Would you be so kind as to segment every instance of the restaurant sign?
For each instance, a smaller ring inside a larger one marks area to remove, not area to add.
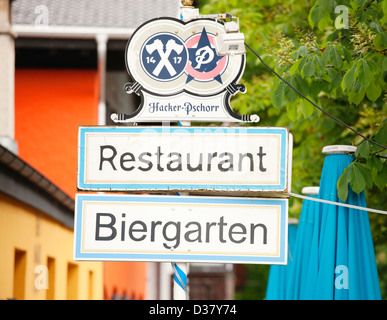
[[[288,130],[283,128],[245,127],[142,127],[138,126],[124,127],[92,126],[79,128],[78,169],[78,190],[94,191],[184,191],[205,193],[222,192],[244,194],[262,192],[286,192],[288,188],[288,175],[290,175],[289,154],[291,150]]]

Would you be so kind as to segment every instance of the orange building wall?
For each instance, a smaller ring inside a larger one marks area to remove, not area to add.
[[[15,76],[15,137],[18,144],[19,156],[65,191],[69,196],[74,197],[76,191],[78,130],[78,125],[94,125],[98,123],[98,76],[96,70],[59,70],[17,69]]]
[[[96,125],[98,121],[98,106],[99,86],[97,70],[76,70],[28,69],[17,69],[15,76],[15,137],[18,144],[19,156],[57,185],[70,196],[74,198],[76,190],[77,166],[78,125]],[[146,263],[120,262],[104,262],[104,288],[105,298],[109,299],[115,290],[121,297],[125,293],[131,299],[144,299],[146,283]]]
[[[113,295],[117,295],[121,299],[124,295],[131,300],[142,300],[146,298],[146,262],[104,262],[104,295],[106,300],[112,300]],[[130,286],[124,287],[121,285],[126,283],[131,285]]]

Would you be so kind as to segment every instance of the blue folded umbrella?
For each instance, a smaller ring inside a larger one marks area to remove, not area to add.
[[[289,270],[294,261],[292,254],[293,249],[297,231],[297,226],[294,224],[289,224],[288,229],[288,260],[287,265],[271,265],[270,267],[268,281],[266,291],[265,300],[282,300],[286,299],[287,284],[289,279]]]
[[[311,249],[313,232],[316,222],[315,220],[318,216],[317,208],[318,203],[308,200],[304,200],[300,214],[298,227],[294,245],[292,252],[293,263],[289,266],[289,274],[286,292],[286,299],[291,300],[296,300],[305,298],[304,293],[307,283],[307,274],[311,256]],[[316,195],[308,195],[314,199],[318,196]],[[318,187],[317,192],[318,194]]]
[[[377,272],[375,256],[369,220],[367,212],[329,204],[320,203],[318,215],[313,233],[311,244],[311,255],[307,273],[307,283],[302,299],[348,300],[346,299],[381,299],[380,289]],[[336,202],[340,201],[337,194],[337,182],[346,167],[355,159],[351,156],[344,154],[331,154],[325,158],[320,184],[319,198]],[[359,206],[366,206],[364,193],[356,194],[349,188],[347,203]]]

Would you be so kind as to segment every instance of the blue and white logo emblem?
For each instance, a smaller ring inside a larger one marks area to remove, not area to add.
[[[170,81],[179,77],[184,71],[186,67],[188,59],[188,53],[184,43],[179,37],[171,33],[158,33],[146,40],[141,50],[140,55],[141,64],[145,72],[152,78],[159,81]]]

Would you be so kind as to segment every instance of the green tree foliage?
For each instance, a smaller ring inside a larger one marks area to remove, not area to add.
[[[266,62],[287,81],[328,112],[340,119],[364,135],[384,146],[387,146],[387,106],[386,102],[387,52],[387,40],[386,21],[387,1],[377,0],[317,0],[313,1],[257,0],[232,1],[228,0],[202,0],[201,13],[229,12],[239,17],[242,31],[248,44],[255,49]],[[367,190],[382,192],[387,185],[387,173],[386,150],[364,139],[322,113],[276,77],[251,53],[247,51],[247,63],[243,81],[248,90],[247,94],[237,96],[232,103],[233,108],[242,113],[258,113],[262,119],[259,125],[288,126],[294,135],[294,163],[293,188],[298,191],[307,184],[318,184],[323,158],[320,151],[324,145],[335,144],[352,144],[357,146],[356,159],[345,171],[338,184],[339,197],[345,202],[348,192],[348,185],[357,193]]]
[[[247,44],[254,49],[271,68],[316,104],[368,138],[387,147],[387,23],[387,0],[200,0],[199,4],[201,14],[209,14],[229,12],[237,16]],[[242,81],[247,86],[247,93],[237,95],[231,103],[233,108],[242,114],[258,114],[261,119],[259,126],[287,126],[294,137],[292,188],[293,192],[300,192],[302,187],[319,184],[324,157],[321,153],[323,146],[335,144],[351,144],[357,146],[355,161],[348,166],[337,183],[340,200],[346,201],[349,186],[355,193],[366,192],[367,206],[387,210],[387,150],[369,142],[321,112],[281,81],[271,72],[247,49],[246,67]],[[375,246],[387,243],[386,216],[373,214],[370,218]],[[292,199],[290,212],[294,214],[300,211],[300,201]]]

